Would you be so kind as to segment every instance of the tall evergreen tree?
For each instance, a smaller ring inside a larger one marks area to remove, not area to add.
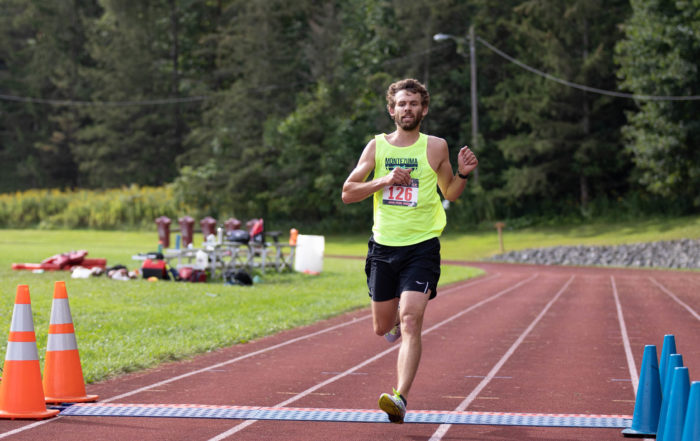
[[[394,12],[390,2],[352,0],[343,2],[328,1],[311,13],[309,19],[309,34],[304,44],[305,62],[309,67],[309,79],[313,85],[312,90],[297,94],[297,106],[282,122],[267,133],[269,142],[283,146],[276,166],[280,168],[282,184],[275,190],[272,202],[277,212],[303,220],[323,219],[326,224],[337,228],[337,224],[353,219],[365,225],[371,210],[367,205],[343,206],[340,196],[343,181],[354,166],[365,144],[374,133],[391,130],[391,124],[384,105],[384,93],[388,85],[394,78],[382,72],[386,67],[381,62],[387,54],[398,55],[399,42],[393,30],[397,29]]]
[[[0,162],[6,165],[0,177],[0,192],[38,186],[36,155],[29,154],[30,148],[38,137],[32,112],[35,108],[28,104],[2,99],[0,103]],[[24,67],[31,55],[31,45],[35,42],[36,31],[21,18],[28,8],[26,2],[17,0],[11,1],[7,0],[2,2],[2,14],[0,14],[0,91],[3,95],[26,96],[34,91],[21,79],[25,73]]]
[[[184,152],[183,140],[187,133],[189,122],[198,120],[199,101],[184,103],[178,100],[198,92],[196,77],[200,74],[194,59],[181,51],[193,49],[201,31],[199,23],[213,5],[200,3],[193,0],[163,0],[152,2],[103,0],[104,12],[92,30],[90,50],[96,66],[85,73],[94,89],[92,99],[103,104],[90,108],[85,115],[89,119],[79,133],[80,142],[74,150],[87,185],[98,187],[111,187],[133,183],[155,185],[171,181],[178,174],[174,159]]]
[[[90,86],[81,75],[83,67],[90,66],[92,62],[85,48],[87,42],[86,27],[102,12],[96,0],[73,0],[69,2],[59,2],[44,4],[40,9],[43,20],[41,27],[43,33],[50,37],[35,50],[33,64],[50,65],[47,78],[50,83],[46,90],[46,95],[56,99],[75,102],[89,99]],[[55,105],[49,108],[45,105],[51,130],[50,137],[36,143],[35,147],[42,152],[41,156],[42,169],[46,171],[51,179],[44,182],[42,187],[66,186],[75,187],[82,184],[78,168],[78,159],[73,156],[73,149],[77,141],[76,136],[83,119],[80,108],[73,105]]]
[[[85,28],[87,22],[100,12],[95,0],[73,0],[69,2],[14,1],[4,0],[0,41],[4,41],[0,50],[0,87],[6,94],[28,99],[23,102],[2,102],[0,108],[7,108],[7,117],[2,118],[0,133],[0,155],[15,167],[3,174],[8,186],[16,188],[47,187],[71,187],[78,184],[78,171],[71,149],[80,120],[76,107],[48,104],[45,100],[62,101],[84,100],[87,96],[85,82],[81,81],[79,72],[82,64],[89,63],[84,49],[86,42]]]
[[[504,65],[505,75],[498,83],[494,94],[484,100],[503,134],[497,145],[509,164],[502,174],[504,184],[502,194],[509,200],[522,205],[530,203],[541,206],[543,199],[555,201],[577,200],[583,210],[593,196],[606,196],[625,189],[618,185],[620,175],[625,175],[625,161],[618,140],[619,128],[622,124],[623,101],[589,93],[548,80],[509,63]],[[505,27],[510,32],[495,45],[503,47],[519,60],[552,75],[575,83],[611,90],[616,90],[612,54],[612,48],[617,37],[618,20],[626,10],[626,1],[609,2],[581,0],[563,2],[550,0],[529,0],[518,3]]]
[[[625,37],[617,46],[617,59],[620,65],[619,74],[623,80],[622,86],[638,95],[667,96],[700,96],[700,75],[697,61],[700,57],[700,1],[653,0],[647,1],[631,0],[633,13],[624,25]],[[629,113],[629,122],[624,131],[627,149],[631,154],[636,168],[635,179],[652,193],[681,202],[685,201],[700,208],[700,141],[700,122],[697,116],[700,112],[700,101],[637,100],[638,111]]]
[[[218,85],[216,98],[208,103],[201,127],[189,136],[188,143],[192,147],[187,154],[180,157],[179,163],[191,175],[208,169],[211,181],[223,195],[220,210],[241,217],[255,217],[266,216],[271,195],[279,185],[277,160],[279,153],[286,146],[267,143],[264,138],[266,127],[272,127],[294,109],[296,93],[308,88],[307,67],[301,63],[303,52],[300,45],[307,33],[307,15],[311,2],[302,2],[233,0],[222,7],[223,20],[215,35],[206,38],[218,41],[215,74]],[[208,186],[202,183],[199,190],[181,181],[178,186],[181,194],[186,193],[208,204]]]

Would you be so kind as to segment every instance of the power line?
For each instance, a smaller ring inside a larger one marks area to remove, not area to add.
[[[530,66],[507,54],[477,35],[475,39],[494,53],[528,71],[566,86],[593,93],[622,98],[650,101],[691,101],[700,100],[700,95],[682,96],[669,96],[641,95],[601,89],[576,83],[556,77],[552,75]],[[170,98],[143,100],[113,101],[100,101],[62,100],[26,97],[0,94],[0,100],[28,103],[45,104],[57,106],[82,106],[86,107],[93,106],[122,107],[132,106],[163,105],[204,101],[212,98],[212,95],[205,95],[177,98]],[[424,55],[437,49],[431,48],[424,51],[383,61],[382,64],[391,64],[409,58]],[[273,89],[279,86],[272,85]]]
[[[130,106],[153,105],[162,105],[203,101],[212,98],[209,96],[198,96],[178,98],[172,98],[156,99],[136,101],[84,101],[62,100],[13,96],[9,95],[0,94],[0,100],[28,103],[45,104],[60,106],[97,106],[120,107]]]
[[[24,97],[10,95],[0,94],[0,100],[19,102],[24,103],[45,104],[57,106],[78,106],[87,107],[94,106],[117,107],[156,105],[167,105],[181,103],[186,103],[204,101],[213,98],[207,95],[178,98],[171,98],[144,100],[116,101],[95,101],[73,100],[64,100]],[[438,50],[438,48],[431,48],[423,51],[382,61],[382,65],[391,64],[407,59],[424,55]],[[256,91],[269,91],[281,87],[281,85],[267,85],[269,86],[259,87],[252,90]],[[314,83],[310,81],[292,83],[290,85],[304,85]],[[285,83],[286,88],[290,83]]]
[[[688,96],[666,96],[644,95],[639,95],[601,89],[575,83],[561,79],[532,67],[510,56],[489,43],[477,35],[476,40],[500,56],[524,69],[550,80],[557,82],[566,86],[594,93],[611,96],[638,100],[655,101],[689,101],[700,100],[700,96],[696,95]]]

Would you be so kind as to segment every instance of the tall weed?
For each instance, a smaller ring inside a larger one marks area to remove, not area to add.
[[[103,229],[136,229],[152,225],[155,218],[162,216],[174,218],[187,212],[188,208],[177,203],[170,186],[156,187],[141,187],[134,185],[118,189],[65,191],[55,190],[32,190],[7,194],[0,194],[0,228],[34,228],[53,229],[60,228],[73,229],[80,228]]]
[[[68,206],[70,199],[70,194],[57,190],[29,190],[27,191],[4,194],[0,194],[0,226],[7,227],[22,227],[33,226],[37,224],[39,219],[48,218],[61,212]]]

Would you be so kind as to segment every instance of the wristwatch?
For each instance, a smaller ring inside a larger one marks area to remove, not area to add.
[[[462,179],[467,179],[468,177],[468,175],[464,175],[459,172],[459,169],[457,175]]]

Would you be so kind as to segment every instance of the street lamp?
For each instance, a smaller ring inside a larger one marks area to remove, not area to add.
[[[473,24],[469,29],[469,33],[468,37],[469,43],[470,73],[471,99],[471,113],[472,131],[471,148],[476,151],[478,146],[478,121],[477,98],[476,56],[475,49],[475,35]],[[454,40],[457,44],[458,52],[463,54],[463,47],[464,39],[449,34],[439,33],[434,35],[433,39],[438,42],[450,39]],[[475,184],[478,184],[478,168],[474,170],[474,178]]]

